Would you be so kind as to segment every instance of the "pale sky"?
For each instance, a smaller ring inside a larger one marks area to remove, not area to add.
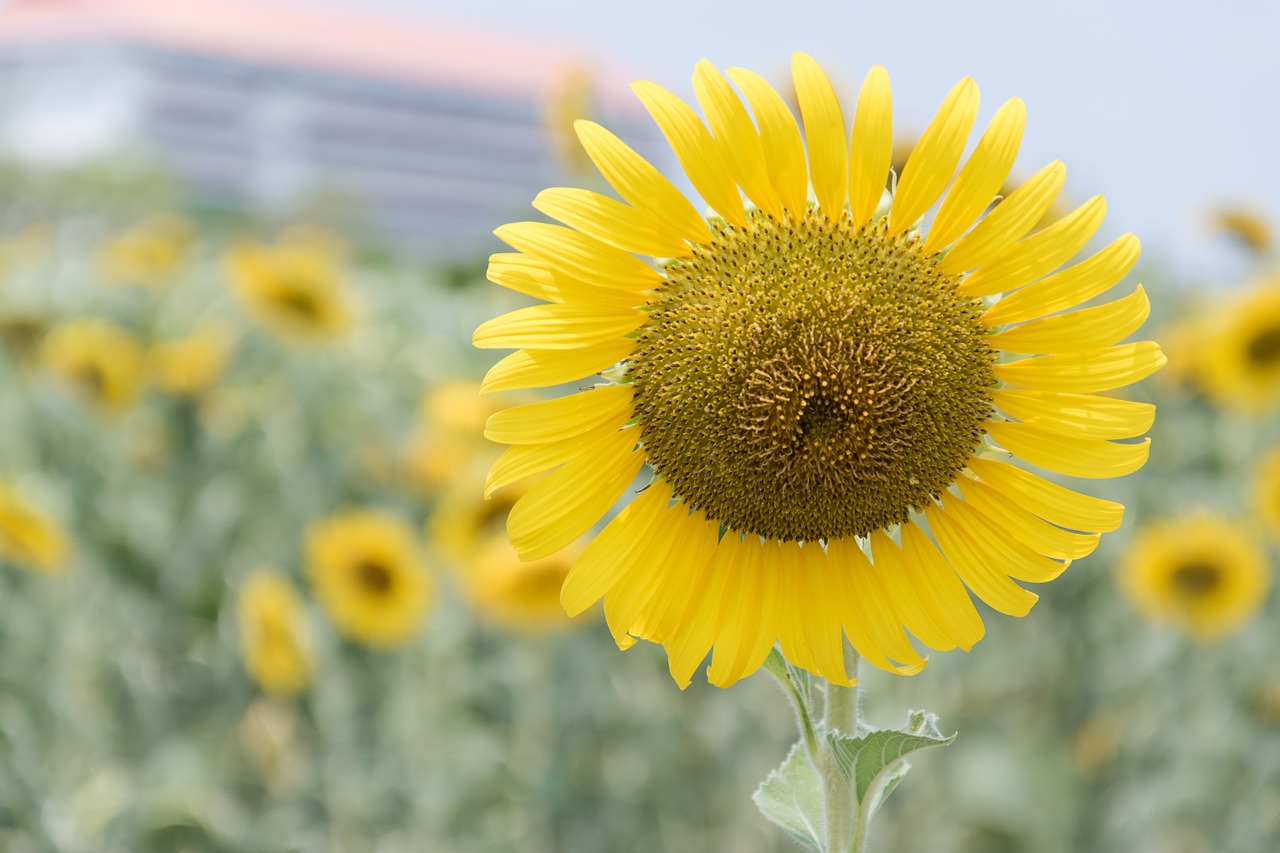
[[[1204,229],[1208,212],[1221,203],[1241,203],[1280,216],[1279,120],[1280,98],[1280,3],[1246,0],[1143,2],[1080,0],[1054,4],[1012,0],[871,3],[804,0],[738,0],[732,3],[653,0],[619,3],[602,0],[372,0],[396,11],[555,42],[584,55],[602,57],[691,98],[690,74],[697,60],[706,56],[719,66],[742,65],[777,81],[785,78],[791,51],[807,50],[852,94],[871,64],[885,64],[893,85],[898,126],[922,128],[949,87],[963,75],[974,76],[982,92],[981,123],[1011,95],[1025,99],[1029,117],[1018,168],[1026,175],[1053,158],[1063,159],[1068,169],[1067,191],[1077,202],[1099,192],[1108,197],[1110,235],[1135,230],[1150,256],[1174,262],[1181,276],[1227,279],[1244,267],[1238,256]]]

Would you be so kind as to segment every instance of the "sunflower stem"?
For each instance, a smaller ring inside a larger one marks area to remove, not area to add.
[[[861,853],[865,847],[868,814],[863,804],[858,802],[852,780],[839,768],[829,736],[821,740],[816,768],[822,780],[826,829],[826,853]],[[845,664],[853,686],[846,687],[827,682],[823,726],[825,735],[840,733],[850,737],[857,736],[859,693],[858,678],[859,656],[847,643],[845,649]]]
[[[770,653],[763,668],[777,680],[792,705],[809,760],[816,766],[819,759],[819,744],[810,710],[809,705],[791,673],[781,652],[775,647]]]

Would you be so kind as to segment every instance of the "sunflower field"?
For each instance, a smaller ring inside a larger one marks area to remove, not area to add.
[[[1247,260],[1253,274],[1230,285],[1188,280],[1103,223],[1104,202],[1066,181],[1060,164],[1010,178],[1025,113],[1016,98],[975,129],[976,86],[960,83],[918,140],[893,139],[885,69],[873,69],[844,118],[820,67],[798,55],[793,106],[752,72],[697,69],[695,109],[650,83],[636,89],[675,151],[670,163],[649,164],[601,125],[579,123],[573,158],[596,171],[538,195],[526,221],[499,227],[492,257],[446,268],[306,221],[261,221],[187,208],[152,178],[84,172],[56,178],[6,170],[0,206],[0,851],[179,851],[499,852],[880,850],[979,853],[1249,853],[1280,849],[1280,671],[1274,572],[1280,553],[1280,269],[1269,222],[1247,210],[1227,209],[1204,228]],[[828,787],[841,771],[862,822],[837,846]],[[680,165],[713,214],[665,181]]]

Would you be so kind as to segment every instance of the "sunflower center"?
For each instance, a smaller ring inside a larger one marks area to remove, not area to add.
[[[378,595],[386,594],[392,586],[392,575],[386,566],[374,560],[363,560],[356,566],[356,577],[360,585],[369,592]]]
[[[1190,563],[1179,567],[1172,573],[1171,578],[1174,587],[1185,596],[1191,598],[1197,598],[1202,597],[1218,586],[1221,580],[1221,572],[1217,566],[1207,563]]]
[[[1247,356],[1250,362],[1257,367],[1264,368],[1270,367],[1280,362],[1280,328],[1271,328],[1263,331],[1252,339],[1247,346]]]
[[[320,307],[315,296],[302,286],[285,286],[275,295],[275,302],[289,314],[302,321],[314,321],[320,316]]]
[[[836,224],[811,211],[800,221],[751,215],[745,227],[717,225],[712,242],[694,248],[692,257],[669,263],[627,371],[634,382],[634,405],[651,465],[685,501],[730,529],[786,541],[861,536],[904,520],[943,493],[979,444],[992,405],[988,390],[994,383],[994,353],[986,344],[979,303],[956,293],[957,277],[937,273],[937,257],[924,255],[919,235],[888,236],[886,221],[855,228],[846,218]]]

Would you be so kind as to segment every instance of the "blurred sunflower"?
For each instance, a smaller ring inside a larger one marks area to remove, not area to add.
[[[1257,518],[1261,520],[1268,531],[1275,539],[1280,540],[1280,448],[1274,448],[1263,456],[1255,472],[1253,484],[1253,509]]]
[[[595,114],[593,91],[593,76],[589,66],[582,63],[571,63],[559,72],[546,94],[543,110],[544,131],[548,134],[556,161],[567,175],[581,176],[588,174],[591,168],[591,163],[577,143],[573,127],[575,121]]]
[[[100,269],[107,278],[118,283],[155,287],[169,285],[180,271],[194,237],[194,232],[190,224],[180,217],[169,215],[151,219],[109,239],[101,248],[99,258]]]
[[[428,533],[432,542],[444,554],[456,562],[467,562],[494,537],[505,530],[507,518],[513,506],[529,489],[528,484],[521,482],[502,490],[495,496],[493,490],[485,488],[483,494],[478,482],[463,476],[443,496],[428,522]]]
[[[1204,513],[1152,523],[1139,532],[1119,566],[1121,585],[1133,603],[1149,617],[1174,624],[1198,638],[1207,640],[1238,628],[1258,611],[1269,585],[1269,567],[1256,542],[1237,524],[1216,516]]]
[[[1213,224],[1217,229],[1231,238],[1241,246],[1257,254],[1268,254],[1274,246],[1274,237],[1271,225],[1265,218],[1256,212],[1245,208],[1231,207],[1219,210],[1213,217]]]
[[[467,596],[481,617],[498,627],[514,631],[535,632],[559,630],[569,627],[572,623],[560,603],[560,590],[579,552],[575,549],[566,549],[553,555],[529,562],[522,561],[504,537],[493,538],[467,561],[459,576]]]
[[[0,482],[0,559],[25,569],[48,574],[58,573],[64,569],[70,550],[66,535],[53,519],[42,513],[9,484]]]
[[[371,645],[389,647],[405,643],[417,633],[430,600],[430,579],[422,565],[410,529],[395,517],[374,511],[356,510],[333,516],[313,524],[306,534],[308,571],[319,601],[323,604],[339,631],[349,638]]]
[[[229,252],[228,265],[237,293],[250,314],[266,328],[288,343],[302,344],[323,342],[341,335],[348,329],[351,319],[349,302],[335,258],[330,252],[317,250],[308,244],[294,242],[276,246],[258,245],[243,246]]]
[[[1198,351],[1199,368],[1197,375],[1206,394],[1219,405],[1255,411],[1274,407],[1280,400],[1280,286],[1272,282],[1254,288],[1228,305],[1214,317],[1214,322],[1201,327],[1206,331]]]
[[[309,681],[311,669],[308,656],[303,607],[294,587],[279,575],[267,570],[259,570],[250,576],[241,589],[239,607],[241,647],[247,671],[265,692],[278,696],[292,696],[302,691]]]
[[[480,395],[480,384],[470,379],[447,379],[431,384],[420,400],[418,423],[405,451],[404,460],[407,477],[414,487],[430,491],[447,488],[467,479],[466,472],[475,467],[477,458],[491,452],[491,446],[477,439],[487,418],[502,407]]]
[[[98,407],[105,410],[120,410],[134,400],[141,388],[144,376],[143,349],[131,333],[108,321],[96,319],[82,319],[61,323],[49,331],[42,346],[42,360],[47,368],[73,386]]]
[[[148,355],[151,383],[160,390],[174,395],[197,398],[214,385],[223,373],[231,356],[232,343],[227,331],[211,326],[181,338],[153,344]]]
[[[955,85],[910,156],[886,213],[882,205],[893,140],[888,75],[876,66],[862,86],[849,136],[830,84],[813,59],[798,53],[792,61],[804,135],[778,94],[753,72],[698,64],[693,84],[710,129],[687,104],[651,82],[632,87],[663,130],[692,183],[717,214],[709,221],[658,171],[602,126],[579,121],[577,130],[588,155],[626,203],[580,189],[541,192],[533,206],[570,227],[530,222],[504,226],[495,233],[518,252],[493,255],[488,276],[496,283],[547,301],[485,322],[473,335],[476,346],[522,348],[490,369],[486,390],[550,386],[625,362],[609,382],[559,399],[514,407],[489,418],[486,436],[512,446],[500,458],[491,488],[557,467],[514,505],[508,531],[522,559],[544,558],[575,540],[600,520],[648,462],[654,479],[585,549],[562,588],[562,604],[575,615],[602,598],[611,630],[664,644],[675,680],[683,686],[712,647],[709,679],[724,687],[759,668],[776,640],[792,662],[833,682],[847,684],[841,629],[866,661],[894,672],[913,674],[925,665],[902,628],[936,649],[971,648],[985,629],[964,587],[1003,614],[1024,615],[1038,598],[1013,581],[1045,582],[1094,549],[1100,534],[1120,524],[1122,506],[1067,490],[991,455],[995,444],[1033,464],[1068,476],[1119,477],[1144,465],[1149,444],[1116,442],[1143,434],[1153,421],[1153,406],[1096,395],[1147,377],[1166,360],[1154,342],[1113,345],[1139,328],[1150,308],[1142,288],[1115,302],[1052,317],[1112,288],[1136,262],[1139,241],[1127,234],[1076,265],[1053,273],[1082,249],[1101,224],[1106,204],[1098,196],[1026,240],[1063,185],[1065,168],[1054,161],[987,211],[1014,163],[1026,116],[1020,99],[1004,103],[956,176],[977,110],[978,91],[970,78]],[[956,175],[926,234],[917,224]],[[1005,363],[1001,354],[1039,354]]]

